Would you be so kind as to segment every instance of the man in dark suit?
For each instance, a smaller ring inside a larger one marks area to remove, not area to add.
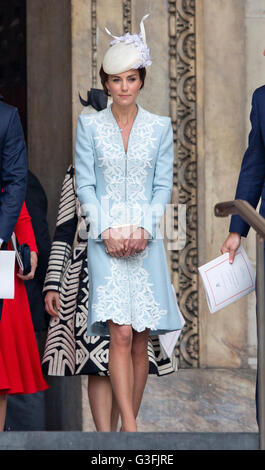
[[[243,158],[236,191],[235,199],[240,199],[245,200],[251,204],[255,209],[261,197],[262,199],[259,213],[265,218],[265,85],[255,90],[252,99],[252,108],[250,118],[252,127],[249,136],[249,140],[248,147]],[[230,232],[221,249],[222,253],[229,252],[230,263],[234,261],[235,252],[238,248],[241,242],[241,236],[246,237],[250,227],[239,215],[232,215],[229,231]]]
[[[260,214],[265,218],[265,85],[255,90],[252,99],[252,107],[250,116],[251,124],[248,147],[243,158],[236,191],[235,199],[241,199],[246,201],[256,208],[261,197]],[[221,253],[229,252],[229,259],[231,263],[234,261],[235,252],[241,244],[241,236],[246,237],[250,227],[239,215],[232,215],[229,231],[230,232],[221,249]],[[258,405],[257,398],[257,386],[256,389],[256,406]],[[258,408],[257,410],[257,418],[258,416]]]
[[[21,124],[17,109],[7,104],[0,101],[0,156],[1,162],[0,183],[1,187],[0,206],[0,244],[7,244],[10,239],[19,215],[25,197],[27,180],[27,159],[25,142]]]
[[[14,107],[0,101],[0,249],[6,248],[12,234],[22,207],[23,202],[25,198],[27,179],[27,160],[26,149],[23,131],[17,109]]]

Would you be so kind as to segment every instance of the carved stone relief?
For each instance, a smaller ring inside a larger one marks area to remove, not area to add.
[[[97,0],[91,0],[91,33],[92,55],[92,87],[95,88],[97,87]]]
[[[124,34],[128,32],[132,33],[131,32],[131,0],[123,0],[123,26]]]
[[[196,104],[195,49],[195,0],[169,0],[168,4],[169,38],[169,63],[170,85],[170,106],[175,145],[175,154],[173,200],[176,212],[175,221],[175,229],[178,229],[178,217],[177,210],[178,204],[186,204],[186,246],[182,251],[171,251],[173,282],[178,294],[180,308],[186,320],[186,324],[182,333],[176,350],[179,358],[179,364],[181,368],[199,366],[198,307],[197,240],[197,176],[196,153]]]

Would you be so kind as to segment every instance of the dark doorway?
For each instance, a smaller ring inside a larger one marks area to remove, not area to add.
[[[0,93],[3,97],[5,102],[18,108],[22,123],[25,135],[27,130],[27,90],[26,61],[26,0],[1,0],[0,5]]]
[[[20,115],[23,128],[26,136],[27,124],[27,82],[26,43],[26,0],[1,0],[0,7],[0,93],[3,97],[5,102],[17,107]]]

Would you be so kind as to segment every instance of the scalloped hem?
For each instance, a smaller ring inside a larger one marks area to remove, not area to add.
[[[112,317],[110,317],[103,320],[96,320],[98,321],[92,323],[88,328],[87,332],[88,336],[110,336],[108,327],[107,322],[109,320],[113,321],[113,323],[120,325],[124,325],[131,326],[136,331],[140,333],[148,329],[150,330],[149,335],[154,336],[163,334],[174,331],[178,331],[182,330],[182,327],[177,327],[170,329],[154,329],[150,326],[146,326],[139,330],[135,328],[134,327],[132,323],[126,323],[117,321],[114,321]]]

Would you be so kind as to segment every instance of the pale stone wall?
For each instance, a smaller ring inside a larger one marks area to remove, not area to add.
[[[139,24],[141,19],[145,14],[150,13],[150,16],[145,20],[145,24],[148,46],[149,46],[152,59],[152,66],[147,71],[147,75],[144,89],[140,92],[139,102],[143,107],[154,113],[169,116],[169,87],[168,44],[168,4],[163,0],[157,0],[151,3],[150,0],[143,0],[140,2],[132,2],[132,32],[139,32]]]
[[[48,200],[48,220],[52,236],[54,230],[61,187],[66,170],[72,159],[72,115],[71,92],[71,10],[68,0],[45,0],[27,0],[27,103],[28,149],[29,167],[40,180],[47,194]]]
[[[250,123],[251,98],[254,90],[265,83],[264,33],[265,21],[265,6],[263,0],[215,1],[202,0],[197,2],[197,60],[198,94],[197,98],[198,114],[198,139],[199,161],[198,175],[199,211],[201,218],[199,225],[199,265],[218,255],[218,250],[226,236],[229,224],[229,219],[216,219],[213,215],[213,208],[216,202],[234,199],[237,180],[243,155],[247,146]],[[200,285],[200,367],[256,367],[257,341],[256,328],[255,293],[212,316],[208,312],[203,289]],[[247,238],[243,242],[254,268],[256,263],[255,240],[255,232],[251,229]]]
[[[71,1],[71,19],[72,29],[71,33],[72,37],[71,45],[72,63],[71,69],[72,79],[72,88],[71,92],[72,96],[72,123],[73,145],[78,115],[82,110],[82,106],[79,99],[79,92],[83,99],[87,99],[87,90],[89,90],[91,86],[91,70],[92,52],[91,17],[91,2],[86,0],[80,0],[76,1]]]
[[[205,0],[196,3],[201,6],[197,18],[199,40],[197,44],[198,108],[198,156],[199,244],[199,266],[219,255],[221,246],[228,233],[229,220],[214,217],[214,205],[218,202],[234,199],[235,185],[241,160],[245,145],[245,89],[246,85],[245,74],[245,29],[244,2],[240,0]],[[247,363],[247,311],[246,298],[213,315],[209,314],[202,285],[200,281],[199,312],[200,334],[200,367],[245,367]]]

